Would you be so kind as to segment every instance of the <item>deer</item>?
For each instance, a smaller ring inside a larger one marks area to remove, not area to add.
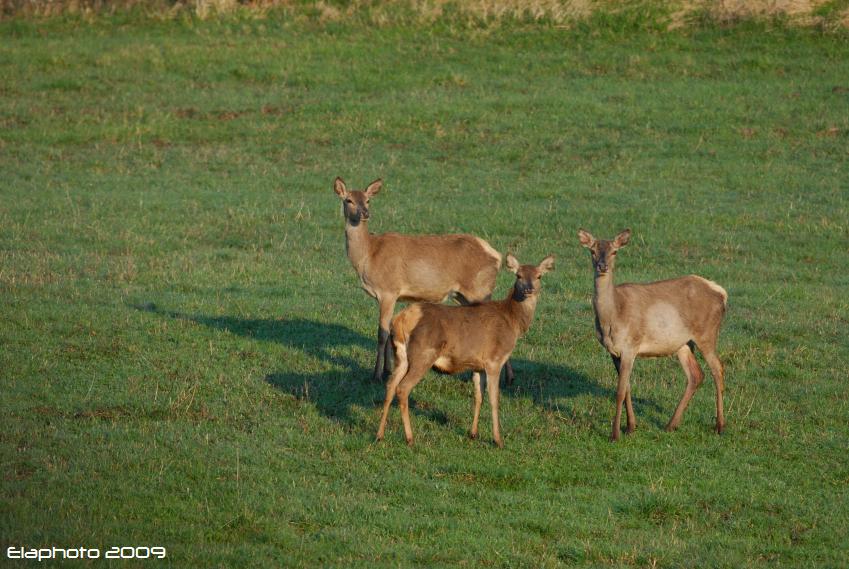
[[[341,177],[334,180],[334,191],[341,200],[345,219],[346,252],[365,292],[377,300],[379,307],[378,344],[373,380],[378,381],[391,372],[389,330],[396,302],[426,302],[439,303],[451,298],[464,305],[490,300],[502,261],[501,255],[483,239],[467,234],[429,235],[408,235],[396,233],[370,234],[367,227],[370,217],[369,200],[380,192],[383,184],[381,178],[371,182],[364,191],[349,190]],[[514,377],[512,367],[508,361],[505,367],[506,383],[512,385]]]
[[[719,332],[726,311],[728,294],[721,286],[710,280],[694,275],[648,283],[614,285],[614,268],[617,252],[629,242],[632,230],[624,229],[612,240],[598,240],[585,230],[579,228],[578,235],[581,245],[590,250],[594,272],[594,286],[593,303],[597,338],[610,355],[618,375],[615,412],[610,440],[617,441],[620,435],[623,400],[627,415],[626,435],[635,432],[636,423],[631,397],[630,377],[636,358],[667,356],[676,354],[687,379],[685,391],[666,427],[671,432],[678,428],[688,404],[704,379],[704,374],[695,357],[695,347],[700,350],[712,373],[716,389],[716,433],[721,434],[726,426],[723,410],[724,369],[716,351]]]
[[[478,425],[483,396],[481,372],[486,374],[486,384],[492,416],[493,439],[498,448],[503,448],[499,417],[500,373],[515,347],[517,340],[528,331],[533,319],[541,287],[541,277],[554,268],[554,256],[548,255],[537,265],[521,265],[513,255],[507,254],[506,267],[516,275],[515,285],[505,299],[464,306],[422,303],[412,304],[398,314],[392,322],[392,341],[396,362],[395,370],[386,384],[386,395],[376,439],[383,440],[389,412],[394,398],[398,398],[407,444],[414,444],[409,412],[409,394],[431,368],[450,375],[472,370],[472,377],[474,401],[472,426],[469,434],[474,440],[478,435]]]

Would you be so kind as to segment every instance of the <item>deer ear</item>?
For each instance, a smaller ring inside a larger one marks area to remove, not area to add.
[[[555,259],[554,255],[549,255],[543,259],[537,267],[540,272],[540,275],[544,275],[554,269],[554,263]]]
[[[629,242],[631,235],[631,230],[628,228],[619,233],[614,240],[614,245],[618,248],[624,246]]]
[[[511,254],[509,252],[506,257],[506,266],[509,271],[515,274],[517,273],[520,267],[519,261]]]
[[[371,197],[377,194],[381,189],[383,184],[382,179],[378,179],[369,184],[365,191],[367,196]]]
[[[347,195],[347,190],[345,182],[343,181],[341,177],[337,177],[334,182],[334,191],[341,199],[345,199]]]
[[[595,238],[588,232],[582,229],[578,229],[578,234],[579,240],[582,246],[589,248],[596,242]]]

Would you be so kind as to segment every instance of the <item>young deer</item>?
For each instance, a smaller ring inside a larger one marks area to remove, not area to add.
[[[482,239],[467,234],[413,236],[394,233],[375,235],[368,233],[369,199],[377,194],[382,186],[382,180],[373,181],[364,191],[349,191],[341,178],[337,177],[333,189],[343,203],[343,212],[346,219],[346,249],[348,257],[360,279],[363,289],[379,303],[378,347],[373,379],[377,381],[381,380],[383,372],[391,373],[389,329],[396,301],[422,301],[439,303],[451,296],[462,304],[482,302],[490,299],[501,264],[501,255]],[[513,372],[508,361],[506,368],[506,379],[509,385],[513,380]]]
[[[711,369],[716,388],[716,431],[721,434],[725,426],[722,395],[724,386],[723,367],[716,353],[717,340],[727,303],[727,292],[716,283],[695,275],[651,283],[613,285],[613,270],[617,251],[628,243],[631,233],[629,228],[623,231],[612,241],[598,240],[581,228],[578,232],[580,243],[591,251],[595,275],[595,286],[593,299],[597,337],[610,354],[618,374],[615,415],[612,427],[611,440],[618,441],[623,400],[626,406],[628,435],[635,430],[636,424],[631,399],[630,376],[635,358],[670,355],[676,353],[687,378],[686,390],[666,428],[670,432],[678,427],[688,403],[704,379],[704,375],[694,355],[694,349],[697,345]]]
[[[386,384],[386,396],[376,440],[383,440],[389,410],[394,397],[398,397],[407,443],[411,445],[413,440],[408,405],[409,393],[431,367],[449,375],[473,369],[474,399],[474,411],[470,436],[475,439],[478,434],[478,423],[482,401],[481,371],[486,372],[486,382],[492,413],[493,438],[498,447],[503,447],[498,413],[499,391],[499,373],[514,349],[517,339],[529,329],[536,307],[541,284],[540,277],[554,268],[554,256],[548,256],[538,265],[520,265],[514,256],[507,254],[507,268],[517,276],[512,292],[502,301],[493,301],[467,306],[452,306],[422,303],[409,306],[398,314],[392,325],[392,341],[395,349],[396,365],[394,373]]]

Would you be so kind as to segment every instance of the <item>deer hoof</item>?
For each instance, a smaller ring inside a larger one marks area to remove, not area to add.
[[[724,431],[725,427],[725,425],[723,424],[717,424],[716,427],[716,432],[718,435],[722,435]]]
[[[634,425],[630,425],[626,428],[625,433],[626,435],[630,435],[633,434],[636,430],[636,426]]]
[[[476,432],[470,432],[469,435],[468,435],[470,439],[475,440],[478,438],[478,433]]]

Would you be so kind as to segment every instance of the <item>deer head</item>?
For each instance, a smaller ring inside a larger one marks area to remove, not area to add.
[[[550,255],[544,258],[539,265],[520,265],[519,261],[511,254],[508,253],[506,259],[506,265],[508,269],[516,275],[516,281],[514,286],[513,299],[520,302],[539,293],[541,285],[541,277],[550,271],[554,269],[554,256]]]
[[[355,227],[359,225],[361,221],[369,221],[369,199],[378,193],[382,187],[383,182],[380,178],[372,182],[364,191],[348,190],[344,181],[338,176],[334,182],[334,191],[342,201],[343,213],[348,224]]]
[[[612,271],[614,267],[615,258],[618,250],[629,242],[631,234],[631,229],[626,229],[621,232],[612,240],[597,240],[588,232],[580,228],[578,234],[579,240],[582,245],[590,250],[594,269],[597,277],[603,276]]]

